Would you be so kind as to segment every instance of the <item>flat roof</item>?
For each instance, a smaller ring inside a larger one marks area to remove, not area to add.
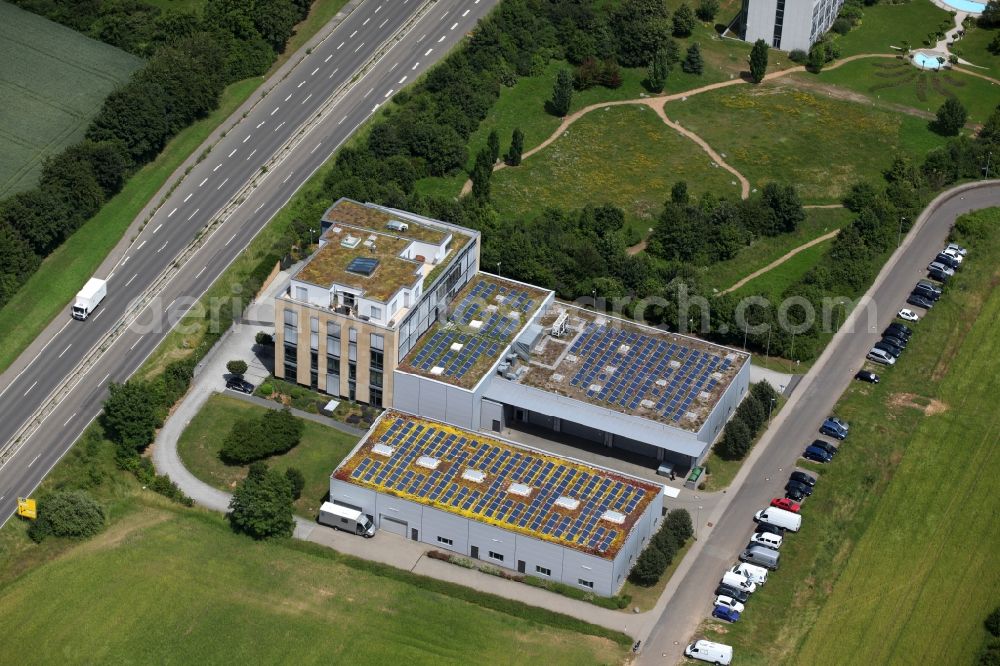
[[[335,469],[333,478],[607,559],[613,559],[634,525],[661,490],[661,486],[605,469],[523,447],[489,435],[474,432],[391,410],[384,413],[351,455]]]
[[[358,241],[355,248],[344,247],[340,240],[350,235],[350,229],[345,227],[341,232],[330,237],[325,245],[316,251],[293,278],[328,289],[335,283],[361,291],[366,298],[384,302],[401,288],[415,285],[419,278],[423,264],[399,256],[413,241],[386,235],[379,234],[371,247],[364,244],[370,234],[354,237]],[[377,265],[369,275],[349,270],[349,266],[358,259],[377,260]]]
[[[486,372],[499,358],[519,331],[535,313],[549,293],[545,290],[479,272],[453,299],[451,312],[446,323],[434,323],[397,367],[402,371],[435,379],[467,389],[474,387]]]
[[[697,432],[736,375],[750,359],[749,354],[689,337],[633,323],[556,301],[539,321],[548,330],[562,314],[566,314],[567,331],[559,338],[544,334],[531,351],[531,358],[515,381],[550,392],[623,413],[642,417],[674,427]]]
[[[363,204],[347,199],[340,199],[324,213],[322,220],[333,225],[345,225],[371,232],[376,232],[416,241],[439,245],[451,234],[452,230],[417,222],[410,216],[393,215],[390,211],[372,204]],[[399,225],[388,226],[392,221],[401,222],[406,225],[406,230],[400,230]]]

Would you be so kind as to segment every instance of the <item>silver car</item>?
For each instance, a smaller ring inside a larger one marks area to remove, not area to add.
[[[884,365],[895,365],[896,359],[891,354],[881,349],[873,347],[869,352],[866,357],[869,360]]]

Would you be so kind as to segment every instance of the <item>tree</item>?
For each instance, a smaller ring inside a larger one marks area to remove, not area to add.
[[[678,181],[672,186],[671,193],[671,203],[682,205],[687,205],[689,201],[688,187],[686,181]]]
[[[686,53],[686,57],[682,65],[683,72],[699,75],[703,73],[703,59],[700,52],[700,45],[696,42],[689,46]]]
[[[638,585],[645,587],[650,587],[656,584],[666,569],[668,564],[664,555],[659,549],[650,544],[641,554],[630,574],[630,578]]]
[[[987,48],[990,52],[995,55],[1000,55],[1000,32],[993,37]]]
[[[979,21],[980,26],[990,28],[1000,26],[1000,0],[988,0],[985,7],[980,16]]]
[[[651,540],[650,545],[660,551],[665,556],[667,567],[672,562],[677,552],[683,544],[683,540],[679,541],[674,531],[668,528],[665,520],[659,529],[653,536]]]
[[[247,464],[270,456],[284,453],[292,449],[299,443],[303,429],[303,423],[286,408],[281,410],[269,410],[256,419],[242,419],[234,423],[221,448],[220,455],[223,461],[229,464]]]
[[[552,98],[549,103],[549,109],[551,113],[557,116],[562,117],[566,116],[569,111],[572,102],[573,88],[573,75],[569,70],[561,69],[558,73],[555,81]]]
[[[648,69],[648,86],[651,92],[657,93],[662,92],[665,86],[671,67],[666,49],[659,49],[653,56]]]
[[[776,405],[780,397],[778,393],[770,383],[766,381],[761,381],[750,385],[750,393],[766,408],[772,401]]]
[[[767,409],[753,393],[750,393],[741,403],[736,411],[736,416],[743,420],[752,433],[756,433],[767,420]]]
[[[524,139],[524,135],[520,128],[514,128],[512,135],[512,139],[510,147],[505,157],[505,162],[510,166],[517,166],[521,163]]]
[[[481,201],[488,201],[490,197],[490,181],[493,169],[493,164],[490,159],[489,147],[481,149],[477,155],[474,167],[470,175],[472,183],[472,193],[475,198]]]
[[[799,223],[805,220],[805,215],[802,203],[793,185],[789,184],[782,185],[772,182],[765,185],[762,195],[763,203],[773,212],[778,233],[787,233],[795,231]]]
[[[697,17],[701,20],[705,22],[713,21],[719,9],[719,4],[718,0],[701,0],[696,10]]]
[[[694,29],[696,22],[694,12],[686,2],[682,2],[678,7],[674,13],[672,21],[673,29],[673,35],[679,37],[685,37],[690,36]]]
[[[244,360],[230,360],[226,366],[228,372],[233,375],[242,376],[246,373],[248,366]]]
[[[241,481],[234,490],[227,515],[230,525],[235,532],[246,534],[258,540],[280,537],[290,537],[294,530],[293,507],[293,495],[291,483],[284,475],[269,469],[264,463],[254,463],[250,467],[246,478]]]
[[[817,42],[810,47],[805,67],[808,71],[814,73],[818,73],[822,70],[825,63],[826,53],[826,48],[821,42]]]
[[[749,58],[750,76],[753,83],[760,83],[764,78],[766,72],[768,61],[768,47],[766,42],[761,39],[757,39],[753,46]]]
[[[84,491],[56,491],[41,498],[38,504],[38,517],[31,525],[28,530],[29,537],[36,542],[40,542],[48,536],[53,536],[80,539],[94,536],[105,528],[106,515],[103,507]]]
[[[499,135],[495,129],[490,131],[487,141],[487,145],[491,162],[491,166],[496,163],[500,156],[500,144]]]
[[[738,460],[743,458],[751,448],[753,439],[753,434],[745,422],[741,419],[734,416],[727,424],[724,430],[723,435],[719,443],[718,455],[725,460]]]
[[[967,111],[960,101],[955,97],[948,97],[936,113],[936,118],[931,127],[940,134],[947,136],[953,136],[958,135],[964,126],[968,116]]]
[[[285,476],[288,480],[291,487],[293,499],[298,500],[301,496],[302,491],[305,485],[305,479],[303,474],[298,468],[290,467],[285,470]]]
[[[110,438],[127,454],[142,450],[152,442],[155,430],[161,423],[156,411],[157,399],[149,384],[142,382],[131,381],[123,384],[110,383],[109,388],[109,395],[104,404],[103,422]]]
[[[669,512],[664,523],[664,527],[673,535],[678,546],[682,546],[690,538],[694,535],[694,529],[692,520],[688,511],[684,509],[676,509]]]
[[[612,13],[610,21],[611,31],[617,41],[617,51],[620,64],[627,67],[639,67],[648,65],[653,54],[665,46],[670,34],[671,28],[668,9],[664,0],[624,0]]]

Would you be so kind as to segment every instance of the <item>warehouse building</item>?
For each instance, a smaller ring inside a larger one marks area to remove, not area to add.
[[[743,39],[750,42],[762,39],[771,47],[785,51],[800,50],[806,51],[830,29],[845,0],[743,0],[739,21],[740,31]]]
[[[636,559],[657,528],[662,518],[663,487],[612,471],[534,450],[485,434],[392,410],[385,412],[330,478],[330,501],[369,514],[379,529],[525,574],[557,581],[607,597],[619,591]]]

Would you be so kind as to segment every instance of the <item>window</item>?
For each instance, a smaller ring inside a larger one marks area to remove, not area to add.
[[[446,545],[451,546],[453,545],[453,540],[451,539],[440,536],[437,536],[437,540],[438,542]]]
[[[535,566],[535,572],[545,576],[551,576],[551,569],[539,566]]]
[[[307,288],[299,286],[295,286],[295,300],[306,301],[308,300],[308,292]]]
[[[357,362],[357,330],[353,328],[349,328],[349,361],[353,362]]]
[[[310,349],[315,350],[319,349],[318,339],[319,321],[317,317],[310,317]]]
[[[384,336],[376,334],[371,334],[370,339],[370,345],[371,349],[376,350],[384,350]]]
[[[383,407],[383,391],[379,388],[370,388],[369,392],[370,396],[369,403],[371,406],[378,407]]]
[[[375,306],[370,306],[370,315],[372,319],[380,320],[382,316],[382,308]]]
[[[500,562],[504,561],[504,556],[501,554],[493,551],[489,551],[488,556],[489,558]]]
[[[349,328],[349,342],[353,343],[357,343],[357,329],[353,328]]]
[[[341,335],[341,324],[334,322],[327,322],[327,335],[332,338],[340,339]]]
[[[353,362],[349,362],[348,367],[349,368],[348,377],[349,381],[354,382],[357,378],[357,365]]]
[[[578,579],[578,584],[581,586],[586,587],[592,589],[594,588],[594,583],[593,581],[589,581],[582,579]]]
[[[284,324],[292,326],[297,326],[297,312],[287,309],[284,312]]]
[[[370,385],[373,387],[383,387],[383,372],[379,371],[372,370],[370,374]]]

